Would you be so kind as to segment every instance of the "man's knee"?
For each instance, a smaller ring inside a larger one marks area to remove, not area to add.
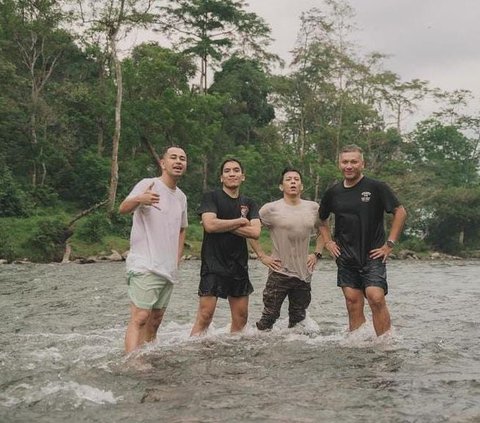
[[[214,309],[213,309],[209,307],[200,307],[198,313],[198,317],[200,321],[205,323],[209,323],[212,321],[214,313]]]
[[[142,327],[146,325],[152,313],[152,311],[147,309],[140,309],[135,307],[134,311],[132,313],[131,319],[132,323],[139,327]]]
[[[149,317],[148,323],[152,326],[158,328],[160,325],[163,319],[165,309],[160,309],[158,310],[153,310]]]
[[[357,310],[355,309],[363,308],[364,302],[363,297],[362,297],[358,295],[346,295],[345,298],[346,305],[349,310]]]
[[[236,309],[233,313],[233,318],[240,322],[244,322],[246,323],[248,319],[248,308],[246,309],[240,308],[242,309]]]
[[[366,294],[369,305],[373,311],[378,310],[382,310],[385,306],[386,308],[385,296],[383,291],[380,287],[375,289],[367,289],[367,290]]]

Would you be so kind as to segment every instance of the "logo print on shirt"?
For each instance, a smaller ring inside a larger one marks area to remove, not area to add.
[[[242,218],[246,218],[247,216],[249,211],[249,207],[246,205],[242,205],[240,206],[241,216]]]
[[[361,195],[361,201],[364,202],[369,202],[371,198],[371,193],[369,192],[362,192]]]

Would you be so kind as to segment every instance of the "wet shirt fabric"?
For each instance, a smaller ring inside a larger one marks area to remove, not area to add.
[[[130,242],[130,251],[126,260],[127,272],[133,272],[146,273],[150,272],[158,275],[173,283],[178,282],[178,254],[180,229],[188,226],[187,211],[187,199],[185,195],[178,187],[173,190],[166,186],[160,178],[146,178],[138,182],[127,197],[132,198],[146,191],[153,181],[152,190],[159,194],[160,200],[156,207],[141,205],[134,210]]]
[[[332,212],[335,216],[335,224],[334,237],[341,250],[341,255],[337,260],[344,265],[361,268],[366,264],[369,251],[382,246],[385,241],[384,212],[391,213],[401,204],[387,184],[364,176],[354,187],[344,187],[343,181],[328,189],[323,196],[319,211],[320,219],[326,220]]]
[[[214,233],[210,233],[204,232],[201,254],[202,261],[201,268],[201,279],[213,274],[224,280],[228,279],[232,281],[249,282],[248,269],[248,252],[246,239],[230,232]],[[237,198],[232,198],[222,190],[216,190],[204,194],[198,212],[201,215],[206,212],[215,213],[218,219],[236,219],[241,217],[245,217],[250,220],[259,218],[258,207],[254,201],[247,197],[241,195]]]
[[[287,204],[283,198],[279,200],[265,204],[260,210],[260,217],[263,225],[269,229],[272,242],[272,257],[281,259],[283,267],[277,272],[285,275],[297,278],[305,282],[310,282],[312,274],[307,267],[307,262],[309,247],[310,237],[317,233],[319,225],[318,203],[306,200],[301,200],[298,204],[294,205]]]

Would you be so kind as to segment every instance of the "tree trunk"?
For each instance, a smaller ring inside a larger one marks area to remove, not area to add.
[[[83,217],[86,216],[101,207],[107,204],[108,200],[104,200],[100,202],[85,210],[84,210],[78,214],[69,222],[65,231],[65,248],[62,260],[62,263],[66,263],[70,262],[70,258],[72,250],[69,241],[74,232],[74,223]]]
[[[33,153],[32,162],[33,160],[32,173],[32,186],[35,188],[37,184],[37,167],[36,165],[37,157],[35,157],[36,153],[36,149],[38,142],[37,134],[36,129],[36,100],[32,91],[32,102],[33,108],[32,113],[30,117],[30,121],[31,129],[30,127],[31,136],[31,140]]]
[[[314,194],[314,201],[318,203],[320,198],[319,193],[320,180],[320,176],[317,172],[315,179]]]
[[[161,167],[160,162],[161,158],[160,157],[153,146],[146,137],[142,136],[141,139],[141,140],[145,145],[149,151],[153,158],[158,168],[159,175],[161,172]]]
[[[118,55],[116,41],[117,32],[115,31],[109,36],[109,41],[112,51],[112,58],[115,70],[115,80],[117,88],[115,110],[115,124],[112,142],[111,169],[107,211],[111,213],[114,211],[118,181],[118,155],[121,127],[121,112],[123,92],[123,88],[121,64]]]
[[[206,155],[204,155],[202,156],[203,164],[203,176],[202,187],[204,192],[207,190],[208,186],[207,180],[208,172],[208,160]]]

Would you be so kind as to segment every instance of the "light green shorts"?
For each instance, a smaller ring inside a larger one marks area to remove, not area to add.
[[[169,302],[173,289],[173,284],[166,279],[158,275],[151,273],[143,273],[133,272],[129,271],[127,275],[128,295],[135,306],[142,309],[165,309]]]

